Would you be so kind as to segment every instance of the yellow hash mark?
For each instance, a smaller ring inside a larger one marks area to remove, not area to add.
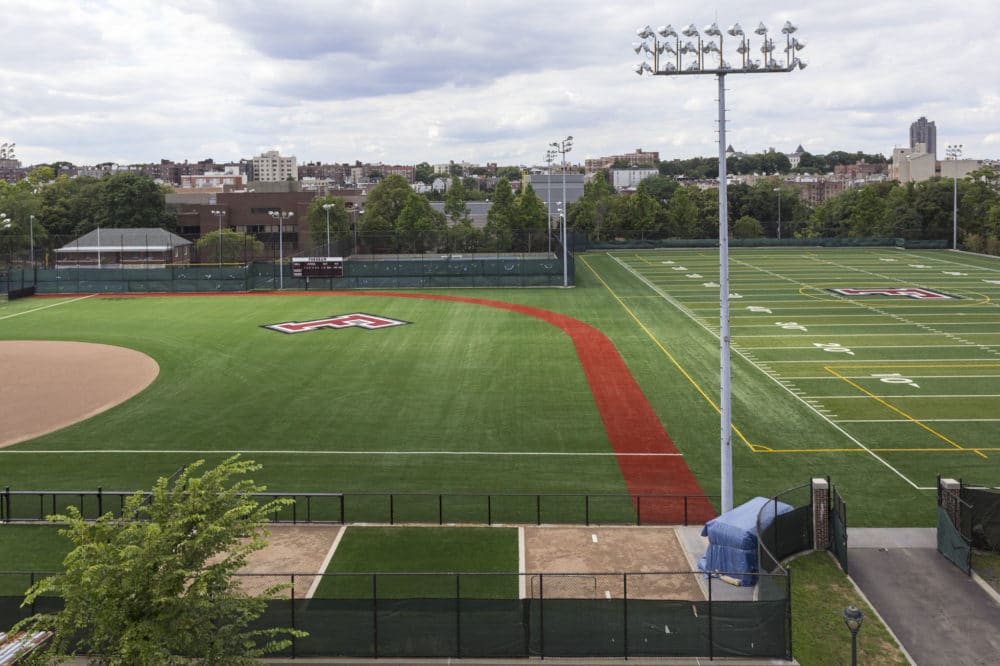
[[[859,385],[855,382],[837,372],[836,370],[829,366],[825,366],[824,369],[831,374],[873,399],[880,404],[920,427],[934,436],[947,443],[958,450],[974,452],[984,459],[988,457],[979,449],[966,449],[955,442],[924,423]]]
[[[894,453],[898,452],[909,453],[960,453],[988,451],[1000,451],[1000,447],[982,447],[973,449],[961,448],[944,449],[940,448],[924,447],[920,448],[871,448],[867,450],[878,453]],[[759,447],[768,450],[755,451],[763,453],[788,454],[835,453],[865,453],[866,449],[858,448],[829,448],[807,449],[769,449],[765,447]]]
[[[660,342],[656,337],[615,292],[590,264],[585,256],[580,256],[579,258],[641,329],[645,333],[706,401],[716,412],[721,414],[721,409],[717,405],[675,358]],[[731,424],[733,431],[749,450],[753,452],[756,445],[750,443],[735,424]]]

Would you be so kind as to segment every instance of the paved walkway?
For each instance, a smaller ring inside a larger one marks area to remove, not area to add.
[[[870,529],[848,528],[848,538],[850,575],[917,666],[982,666],[1000,663],[1000,600],[936,551],[936,529]]]

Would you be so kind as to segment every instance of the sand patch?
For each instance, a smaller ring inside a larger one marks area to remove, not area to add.
[[[103,412],[137,394],[151,384],[159,372],[159,366],[150,356],[131,349],[101,344],[54,341],[0,341],[0,447],[41,436]]]

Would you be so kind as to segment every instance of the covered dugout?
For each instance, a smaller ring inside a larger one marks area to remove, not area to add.
[[[757,549],[758,543],[758,516],[760,516],[760,529],[765,530],[776,516],[792,511],[793,507],[782,502],[762,497],[756,497],[707,522],[701,534],[708,537],[709,545],[705,555],[698,561],[698,569],[710,574],[723,574],[736,580],[744,587],[756,584],[758,565]]]

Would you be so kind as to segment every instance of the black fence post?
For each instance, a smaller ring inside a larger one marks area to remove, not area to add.
[[[103,516],[103,498],[102,487],[98,487],[97,492],[97,517]]]
[[[372,597],[373,619],[373,658],[379,658],[378,618],[377,574],[373,573],[372,576]]]
[[[714,646],[713,625],[714,621],[713,614],[713,601],[712,586],[714,578],[711,575],[707,577],[708,581],[708,622],[709,660],[714,659]]]
[[[456,624],[456,658],[462,658],[461,623],[461,592],[460,588],[461,574],[457,573],[455,575],[455,590]]]
[[[296,629],[296,616],[295,609],[296,611],[295,596],[295,574],[291,574],[290,602],[291,618],[291,625],[293,630]],[[291,641],[292,660],[296,658],[296,637],[293,633]]]
[[[628,659],[629,655],[628,608],[628,573],[623,573],[623,621],[624,643],[623,648],[624,654],[624,658]]]

